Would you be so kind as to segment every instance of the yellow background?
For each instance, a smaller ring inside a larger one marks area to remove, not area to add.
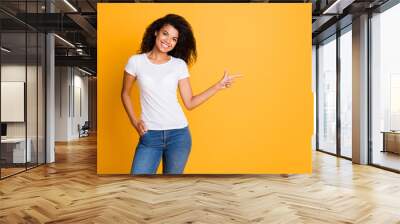
[[[120,99],[124,67],[129,57],[137,52],[145,29],[152,21],[169,13],[179,14],[187,19],[192,26],[198,47],[198,61],[190,69],[190,79],[194,94],[198,94],[215,83],[222,77],[224,68],[233,73],[239,72],[245,76],[237,80],[231,88],[219,92],[208,101],[191,111],[185,110],[192,136],[192,150],[185,170],[185,174],[254,174],[277,173],[310,173],[312,169],[311,141],[313,125],[313,108],[311,64],[311,4],[291,4],[237,3],[233,4],[157,3],[114,4],[104,3],[98,5],[98,162],[97,170],[99,174],[122,174],[129,173],[138,138],[138,134],[130,124]],[[140,113],[137,82],[132,94],[136,115]]]

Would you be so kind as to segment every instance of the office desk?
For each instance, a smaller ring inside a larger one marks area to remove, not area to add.
[[[25,143],[25,138],[7,138],[5,139],[1,139],[1,153],[2,159],[3,159],[8,163],[20,163],[31,162],[31,146],[32,142],[30,138],[29,139],[28,137]],[[27,143],[26,152],[25,154],[25,145],[27,141]]]
[[[390,152],[400,154],[400,132],[384,131],[380,133],[383,133],[383,148],[382,152]]]

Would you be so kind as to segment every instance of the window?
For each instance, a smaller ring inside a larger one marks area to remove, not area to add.
[[[333,36],[323,43],[319,45],[318,50],[318,119],[318,149],[332,153],[336,153],[336,36]]]
[[[371,103],[371,130],[372,150],[370,156],[373,164],[397,170],[400,170],[400,133],[395,131],[400,131],[400,65],[399,61],[400,55],[400,32],[398,28],[398,23],[400,20],[400,4],[399,4],[381,13],[373,15],[371,19]]]
[[[340,154],[345,157],[352,158],[352,36],[351,25],[342,31],[340,38],[340,123],[340,144],[341,142],[340,150]]]

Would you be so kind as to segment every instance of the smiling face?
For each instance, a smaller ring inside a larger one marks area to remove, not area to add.
[[[155,32],[156,39],[155,42],[155,47],[161,52],[166,53],[170,51],[174,48],[178,41],[179,31],[172,26],[173,25],[165,24],[160,30]]]

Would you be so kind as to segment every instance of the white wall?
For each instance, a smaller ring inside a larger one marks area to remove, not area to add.
[[[73,113],[72,126],[72,130],[71,134],[76,138],[79,134],[77,128],[78,124],[83,125],[85,121],[88,121],[88,77],[86,76],[84,77],[80,75],[83,73],[78,73],[78,75],[76,75],[76,69],[75,71],[74,80],[74,84],[75,88],[74,89],[74,96],[75,104],[74,109],[75,113]],[[78,110],[81,109],[81,111]]]
[[[27,68],[27,72],[30,85],[36,85],[36,80],[33,81],[28,75],[35,74],[36,76],[36,66],[29,66],[25,67],[25,65],[11,64],[6,64],[1,66],[1,81],[13,81],[26,82],[25,77]],[[25,122],[7,122],[7,137],[25,137]],[[36,88],[27,88],[27,103],[35,102],[35,105],[27,105],[35,108],[33,109],[36,110]],[[27,113],[29,125],[28,123],[28,138],[29,134],[33,132],[29,130],[31,126],[35,131],[37,126],[30,123],[32,122],[36,122],[37,118],[35,113]],[[7,110],[7,108],[0,108],[3,110]],[[36,136],[36,130],[35,133]]]
[[[69,105],[68,101],[70,96],[68,96],[70,79],[69,74],[69,68],[65,67],[56,67],[55,70],[55,141],[68,141],[68,130],[69,126],[68,124],[69,110],[68,112]]]
[[[55,108],[55,122],[56,124],[55,141],[67,141],[79,138],[78,128],[78,124],[83,125],[88,119],[88,77],[75,68],[69,67],[56,67],[56,75]]]
[[[25,73],[26,73],[25,69],[25,64],[23,65],[14,64],[11,64],[7,65],[2,65],[1,68],[1,81],[18,81],[25,82]],[[7,123],[7,137],[25,137],[25,123],[23,122],[9,122],[11,123]],[[7,110],[7,108],[0,108],[3,110]],[[32,69],[32,67],[28,67],[28,70]]]

